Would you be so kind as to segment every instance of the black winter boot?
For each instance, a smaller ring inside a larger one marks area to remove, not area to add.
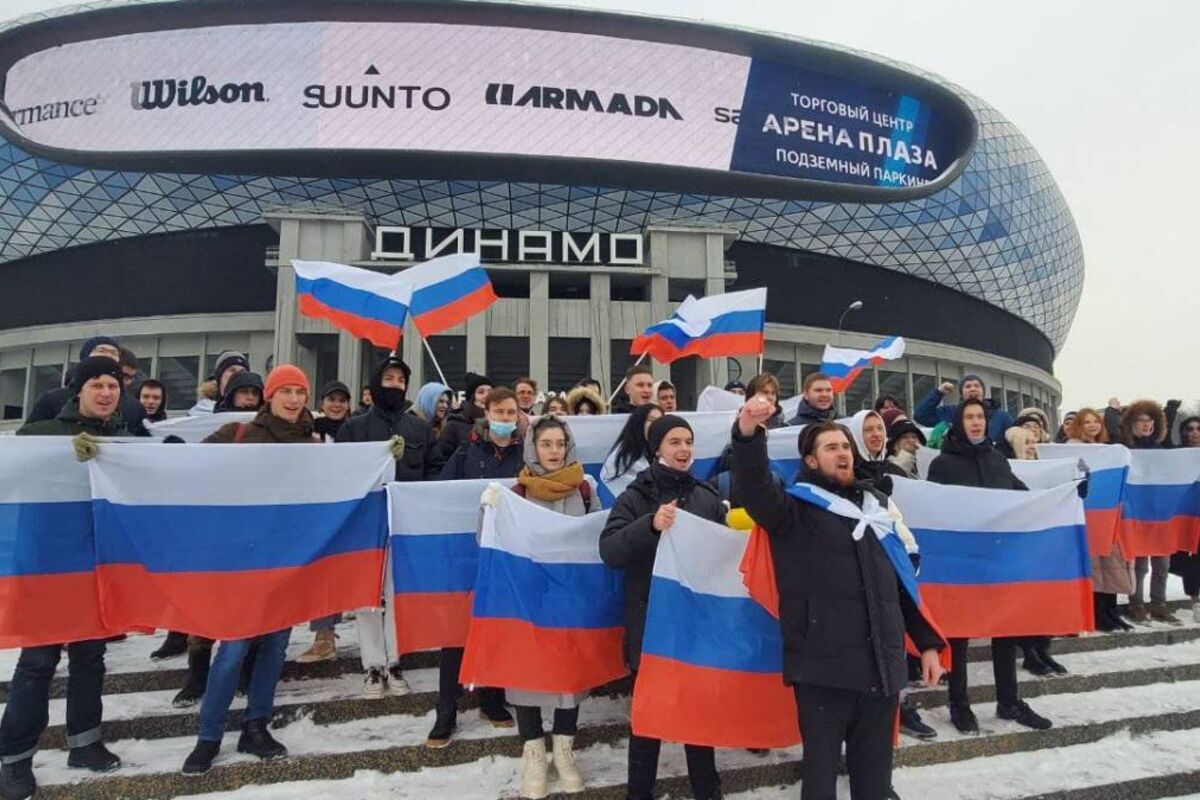
[[[102,742],[95,742],[85,746],[71,749],[68,758],[68,766],[72,768],[80,768],[89,770],[93,772],[107,772],[115,770],[121,766],[121,761],[119,757],[107,750]]]
[[[272,737],[267,727],[268,719],[263,718],[245,722],[242,727],[242,732],[237,745],[238,752],[254,755],[265,760],[270,760],[286,758],[288,753],[286,748]]]
[[[1069,674],[1069,670],[1063,665],[1055,660],[1049,653],[1049,640],[1044,640],[1035,645],[1035,649],[1039,659],[1057,675],[1062,676]]]
[[[448,746],[450,742],[456,727],[457,709],[457,704],[439,704],[436,715],[435,723],[427,738],[426,748],[439,749]]]
[[[969,734],[975,734],[979,733],[979,727],[977,719],[970,706],[966,704],[951,703],[950,708],[950,712],[951,720],[955,727],[960,733]]]
[[[187,653],[187,634],[174,631],[170,631],[160,647],[150,654],[151,660],[163,660],[177,657]]]
[[[172,701],[175,708],[187,708],[195,706],[203,696],[207,682],[212,652],[210,648],[191,649],[188,655],[188,676],[184,686]]]
[[[210,770],[214,761],[220,750],[220,742],[199,740],[196,745],[183,764],[182,771],[183,775],[202,775]]]
[[[1051,728],[1054,723],[1034,712],[1025,701],[1018,701],[1010,706],[997,706],[997,718],[1014,721],[1023,726],[1038,730],[1046,730]]]
[[[4,800],[25,800],[33,796],[37,790],[37,785],[32,766],[32,757],[21,761],[3,764],[0,768],[0,797]]]

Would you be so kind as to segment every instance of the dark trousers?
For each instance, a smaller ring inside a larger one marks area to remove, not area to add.
[[[638,736],[631,733],[629,741],[627,789],[627,800],[652,800],[656,782],[661,740]],[[715,752],[712,747],[693,745],[684,745],[689,780],[695,800],[713,800],[721,786],[715,763]],[[632,677],[636,684],[637,672]]]
[[[519,734],[522,742],[535,740],[544,737],[542,713],[541,707],[535,706],[515,706],[516,716]],[[577,730],[579,707],[573,708],[556,708],[554,712],[553,735],[576,736]]]
[[[798,683],[794,688],[803,740],[802,785],[801,800],[835,800],[837,775],[842,748],[844,742],[852,800],[886,800],[891,783],[894,729],[898,697]]]
[[[1017,648],[1023,642],[1022,638],[1006,637],[991,639],[992,664],[996,689],[997,706],[1009,706],[1018,702],[1017,678],[1015,657]],[[967,653],[969,640],[950,638],[952,653],[952,666],[949,682],[949,699],[951,704],[969,705],[967,678]]]
[[[0,759],[6,764],[31,758],[37,749],[38,741],[48,724],[48,707],[50,686],[64,646],[56,644],[22,649],[10,686],[8,700],[0,725]],[[71,748],[83,747],[101,740],[102,700],[106,644],[104,640],[87,640],[66,645],[69,669],[66,715],[67,745]]]
[[[457,709],[457,702],[463,691],[459,679],[465,648],[443,648],[440,653],[439,672],[439,709]],[[485,687],[477,687],[481,707],[486,714],[504,707],[504,689]]]

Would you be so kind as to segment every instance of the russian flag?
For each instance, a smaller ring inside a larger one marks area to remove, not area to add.
[[[481,685],[551,693],[579,693],[627,675],[623,657],[623,576],[602,564],[597,546],[608,513],[571,517],[537,506],[495,483],[486,492],[478,573],[460,682],[466,685]]]
[[[390,538],[396,636],[399,654],[444,647],[462,647],[466,643],[480,552],[478,537],[481,513],[480,497],[491,482],[486,479],[436,482],[391,483],[387,486],[390,521]]]
[[[68,437],[0,437],[0,649],[32,646],[105,638],[123,631],[105,625],[101,618],[95,571],[95,549],[91,510],[91,495],[87,467],[77,461]]]
[[[1200,547],[1200,447],[1171,450],[1134,450],[1123,499],[1119,534],[1122,551],[1126,558],[1169,555],[1177,551],[1196,552]]]
[[[737,748],[783,748],[801,741],[794,697],[782,679],[783,644],[778,621],[751,597],[738,570],[749,540],[745,534],[680,511],[672,528],[661,536],[655,560],[640,664],[633,696],[631,721],[634,734],[682,743]]]
[[[335,327],[345,330],[382,348],[395,349],[400,339],[409,308],[412,286],[404,272],[392,275],[335,263],[293,260],[292,265],[296,275],[296,289],[299,311],[306,316],[328,320]]]
[[[820,371],[829,377],[836,393],[845,392],[866,367],[902,357],[905,351],[905,342],[902,337],[894,336],[882,340],[869,350],[862,350],[836,347],[826,344]]]
[[[450,328],[485,310],[498,299],[486,271],[481,265],[478,255],[465,254],[441,257],[410,267],[401,273],[412,287],[411,306],[415,325],[422,336],[428,337]]]
[[[1083,501],[1087,523],[1089,552],[1094,558],[1110,555],[1116,542],[1131,459],[1130,451],[1121,445],[1086,444],[1042,444],[1037,447],[1040,458],[1083,461],[1089,470],[1088,483],[1088,497]]]
[[[630,352],[635,355],[649,354],[661,363],[668,363],[686,356],[714,357],[759,354],[763,353],[767,289],[758,289],[713,295],[698,299],[690,295],[683,301],[669,319],[651,326],[633,341]]]
[[[918,542],[921,555],[919,582],[921,595],[948,637],[971,638],[1073,634],[1094,628],[1091,575],[1083,506],[1074,484],[1029,492],[951,486],[894,478],[892,498]]]
[[[103,619],[115,627],[139,626],[183,631],[218,640],[244,639],[350,609],[380,605],[387,523],[383,482],[395,466],[385,442],[336,445],[257,444],[167,447],[150,444],[109,445],[90,463],[98,581]]]

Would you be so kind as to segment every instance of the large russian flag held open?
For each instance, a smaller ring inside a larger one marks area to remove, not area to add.
[[[105,626],[101,619],[95,573],[95,550],[91,512],[91,493],[86,466],[76,460],[68,437],[0,437],[0,649],[104,638],[122,631]]]
[[[892,498],[917,540],[921,554],[919,581],[921,596],[947,637],[968,638],[1072,634],[1094,628],[1090,564],[1083,506],[1074,484],[1028,492],[949,486],[895,478]]]
[[[454,326],[487,309],[497,298],[489,278],[477,255],[465,254],[436,258],[407,269],[401,275],[412,285],[411,306],[415,325],[422,336],[429,337]]]
[[[580,693],[627,674],[622,651],[624,602],[622,574],[606,567],[599,558],[598,539],[608,516],[607,511],[576,518],[550,511],[524,499],[496,483],[486,489],[478,571],[460,681],[465,684],[557,693]]]
[[[400,654],[435,648],[465,646],[471,613],[471,600],[479,564],[478,532],[481,519],[480,497],[490,482],[484,479],[440,482],[390,483],[387,488],[390,523],[390,542],[397,644]]]
[[[1081,461],[1088,467],[1088,495],[1084,502],[1090,555],[1098,557],[1109,555],[1116,541],[1122,512],[1122,503],[1131,461],[1131,452],[1121,445],[1079,444],[1042,444],[1037,447],[1040,459],[1069,460]]]
[[[681,511],[671,529],[661,536],[654,566],[641,659],[632,704],[632,729],[638,735],[691,744],[743,748],[779,748],[797,744],[800,738],[794,697],[782,680],[783,645],[778,621],[751,597],[738,570],[749,538],[744,534]]]
[[[303,315],[327,320],[336,327],[368,340],[379,347],[395,350],[401,337],[412,294],[412,284],[403,272],[392,275],[335,263],[293,260],[292,265],[296,275],[296,290],[299,310]]]
[[[387,523],[383,482],[395,465],[385,442],[329,446],[282,444],[211,445],[174,447],[151,444],[109,445],[90,463],[98,581],[103,619],[115,627],[139,626],[184,631],[219,640],[243,639],[350,609],[380,605]]]
[[[647,353],[660,362],[667,363],[686,356],[714,357],[759,354],[763,352],[767,289],[761,288],[714,295],[698,299],[690,295],[681,303],[671,317],[650,327],[632,342],[631,353],[638,356]]]
[[[1132,459],[1123,498],[1119,537],[1123,555],[1127,558],[1168,555],[1177,551],[1196,552],[1200,543],[1200,447],[1173,450],[1136,450],[1131,452]]]
[[[900,358],[905,350],[905,342],[902,337],[894,336],[882,340],[868,350],[836,347],[826,344],[820,371],[829,377],[835,392],[840,393],[846,391],[865,368]]]

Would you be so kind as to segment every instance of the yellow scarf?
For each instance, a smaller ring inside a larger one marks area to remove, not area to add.
[[[526,465],[516,479],[526,488],[526,495],[533,499],[546,502],[562,500],[577,490],[586,477],[581,464],[576,461],[562,468],[544,475],[535,475]]]

